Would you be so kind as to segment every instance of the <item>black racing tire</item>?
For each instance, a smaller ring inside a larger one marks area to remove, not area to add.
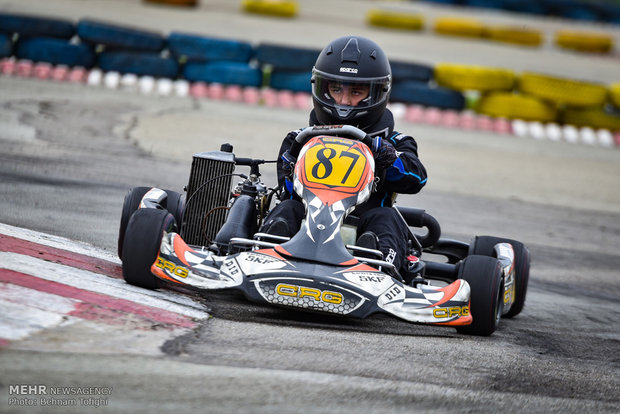
[[[86,68],[91,68],[95,62],[95,52],[91,45],[83,44],[74,44],[62,39],[58,39],[41,37],[25,38],[18,41],[15,48],[15,53],[16,57],[33,61],[38,62],[42,61],[57,65],[61,64],[71,67],[80,66]]]
[[[35,16],[5,13],[0,13],[0,31],[10,34],[19,33],[20,37],[40,36],[47,37],[52,37],[66,39],[70,39],[75,33],[76,29],[74,23],[69,20]]]
[[[122,257],[123,245],[127,226],[130,219],[133,214],[138,208],[141,201],[144,196],[152,187],[143,187],[141,186],[130,189],[125,196],[122,209],[119,229],[118,244],[118,254],[120,259]],[[177,223],[181,225],[185,206],[185,196],[177,192],[169,190],[164,190],[168,194],[165,209],[173,215]]]
[[[253,48],[251,44],[247,42],[188,34],[176,32],[172,32],[167,38],[167,46],[173,56],[180,60],[197,62],[216,61],[243,62],[249,62],[253,55]]]
[[[122,256],[122,274],[126,282],[132,285],[152,290],[161,287],[162,281],[151,273],[151,267],[158,255],[164,231],[176,231],[176,222],[173,216],[168,211],[151,208],[143,208],[134,212],[130,219],[126,230]]]
[[[503,288],[501,264],[497,259],[486,256],[473,255],[465,258],[459,265],[458,278],[463,279],[469,283],[471,289],[470,306],[470,312],[473,319],[472,324],[455,328],[459,333],[471,335],[484,336],[489,336],[496,330],[503,310]]]
[[[182,223],[185,206],[185,194],[184,194],[170,190],[165,190],[167,194],[166,209],[171,214],[173,215],[178,225],[180,229]]]
[[[179,66],[177,61],[172,58],[161,57],[159,53],[145,52],[115,51],[101,53],[98,58],[98,67],[105,72],[110,71],[115,71],[121,73],[132,73],[141,76],[149,75],[158,78],[163,78],[176,79],[179,72]]]
[[[84,41],[97,45],[104,45],[108,49],[118,48],[128,50],[159,52],[165,47],[165,38],[159,33],[132,27],[127,27],[106,22],[88,19],[81,19],[77,25],[77,35]]]
[[[119,258],[122,258],[123,245],[127,226],[130,219],[134,212],[138,209],[140,202],[145,194],[149,191],[151,187],[134,187],[129,190],[125,196],[122,209],[120,223],[118,239],[118,252]]]
[[[498,243],[509,243],[513,246],[515,257],[515,301],[509,311],[503,316],[506,318],[511,318],[519,314],[523,309],[526,297],[529,278],[531,258],[529,251],[523,243],[515,240],[490,236],[477,236],[470,245],[469,251],[469,255],[481,255],[495,257],[494,246]]]
[[[257,87],[262,86],[263,77],[261,69],[242,62],[231,62],[217,61],[204,63],[200,62],[188,62],[185,66],[183,72],[184,78],[191,82],[203,81],[201,82]]]

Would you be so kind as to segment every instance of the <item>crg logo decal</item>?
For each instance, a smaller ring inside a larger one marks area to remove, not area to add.
[[[468,304],[461,307],[457,306],[451,307],[445,307],[437,308],[433,310],[433,316],[436,318],[451,318],[456,317],[469,316],[470,312]]]
[[[165,260],[158,256],[155,266],[156,266],[164,270],[169,272],[169,273],[182,278],[186,278],[189,274],[189,270],[185,267],[176,265],[172,262]]]
[[[343,301],[343,295],[337,292],[327,291],[322,291],[318,289],[299,286],[286,284],[278,284],[276,287],[276,293],[281,296],[296,297],[301,298],[308,297],[313,299],[318,302],[323,302],[333,304],[341,304]]]

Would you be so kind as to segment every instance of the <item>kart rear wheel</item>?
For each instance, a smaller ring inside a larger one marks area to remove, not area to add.
[[[148,289],[158,289],[162,283],[160,279],[153,275],[150,269],[158,255],[164,231],[176,231],[176,222],[173,216],[168,211],[151,208],[143,208],[134,212],[129,221],[126,231],[122,254],[122,271],[124,279],[129,284]]]
[[[124,239],[127,226],[131,216],[138,208],[143,197],[152,187],[145,187],[141,186],[130,189],[125,196],[121,216],[118,240],[118,254],[120,259],[122,256]],[[179,193],[171,190],[164,190],[168,194],[167,199],[166,208],[174,217],[177,223],[182,223],[182,218],[184,209],[185,201],[184,197]]]
[[[457,327],[457,332],[465,334],[483,336],[489,336],[495,331],[499,322],[503,308],[503,289],[501,263],[497,259],[486,256],[473,255],[465,258],[459,265],[458,278],[463,279],[469,283],[471,289],[470,310],[473,320],[472,324],[467,326]]]
[[[489,236],[477,236],[474,241],[470,246],[469,255],[481,255],[495,257],[494,246],[499,243],[509,243],[513,246],[515,257],[514,265],[515,269],[515,301],[508,312],[503,316],[507,318],[511,318],[519,314],[523,309],[526,297],[531,259],[529,251],[524,244],[518,241],[509,239]]]

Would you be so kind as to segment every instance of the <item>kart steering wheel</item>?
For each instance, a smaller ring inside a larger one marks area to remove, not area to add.
[[[322,125],[305,128],[297,135],[288,152],[293,158],[297,158],[302,147],[310,138],[321,135],[337,136],[346,135],[362,142],[369,147],[372,147],[373,138],[372,137],[360,129],[350,125]]]

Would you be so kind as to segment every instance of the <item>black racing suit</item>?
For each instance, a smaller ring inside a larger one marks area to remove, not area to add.
[[[412,137],[394,131],[394,121],[392,113],[386,109],[381,119],[375,124],[364,131],[372,136],[380,136],[394,147],[398,156],[394,163],[384,171],[375,171],[376,176],[384,176],[384,180],[366,202],[355,209],[352,215],[359,217],[358,236],[369,230],[379,237],[379,248],[387,261],[394,263],[399,269],[407,253],[408,228],[391,206],[397,193],[415,194],[419,192],[427,181],[426,171],[418,157],[416,141]],[[292,236],[298,230],[305,215],[305,210],[299,198],[293,191],[290,167],[283,162],[282,155],[289,149],[300,130],[289,132],[284,139],[280,149],[277,166],[278,183],[281,189],[281,203],[276,206],[265,219],[263,229],[268,228],[276,218],[286,220]],[[310,125],[320,125],[312,110],[310,117]]]

